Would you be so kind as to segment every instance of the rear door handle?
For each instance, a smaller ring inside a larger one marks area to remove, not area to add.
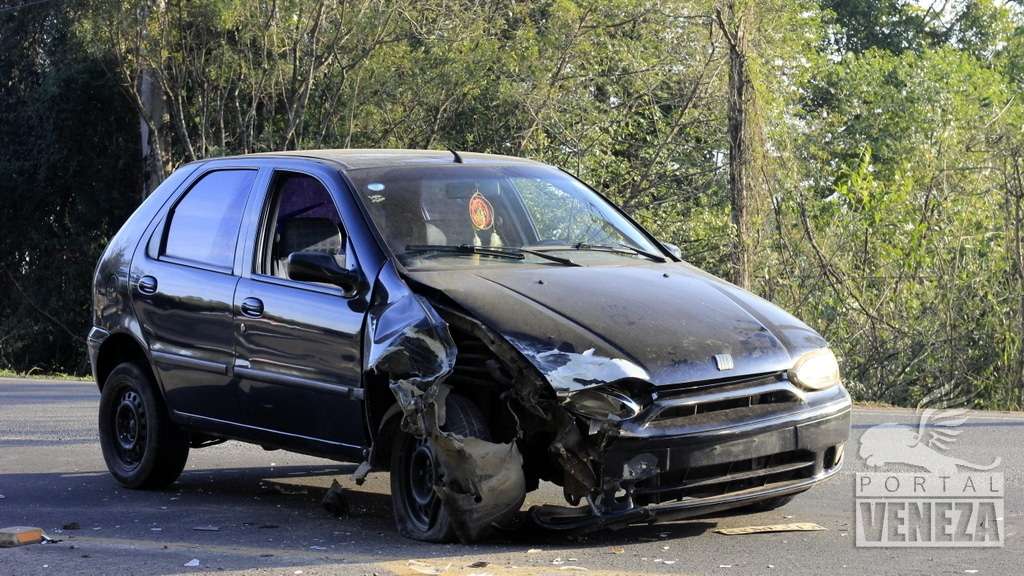
[[[262,316],[264,311],[264,307],[263,303],[260,299],[252,297],[243,299],[241,306],[241,311],[243,315],[253,318],[258,318]]]
[[[139,279],[137,286],[140,293],[148,295],[156,294],[158,287],[158,283],[156,278],[152,276],[146,275]]]

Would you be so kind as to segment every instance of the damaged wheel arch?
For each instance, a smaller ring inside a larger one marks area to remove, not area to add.
[[[411,537],[434,541],[445,540],[452,533],[465,543],[486,537],[491,529],[517,512],[524,501],[526,488],[521,456],[514,437],[507,442],[492,442],[482,417],[467,417],[463,412],[473,413],[478,408],[466,409],[467,398],[455,397],[448,401],[453,388],[447,382],[455,368],[458,351],[446,323],[425,297],[412,292],[392,266],[387,265],[379,276],[374,302],[368,315],[367,352],[367,372],[385,378],[401,414],[398,433],[391,449],[392,496],[400,529]],[[404,468],[407,464],[427,474],[431,491],[445,509],[433,518],[437,525],[424,524],[430,517],[417,517],[416,509],[435,505],[420,485],[418,490],[410,487],[414,474]],[[449,430],[446,406],[462,406]],[[381,436],[376,444],[389,441]],[[398,415],[391,408],[387,414]]]

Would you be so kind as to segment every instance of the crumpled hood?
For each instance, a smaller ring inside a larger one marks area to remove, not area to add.
[[[639,378],[661,386],[786,370],[802,352],[827,345],[823,338],[805,324],[769,302],[687,264],[630,263],[623,265],[572,267],[509,265],[462,270],[408,272],[409,279],[442,292],[516,347],[562,393],[624,378]],[[731,354],[735,368],[719,371],[715,354]]]

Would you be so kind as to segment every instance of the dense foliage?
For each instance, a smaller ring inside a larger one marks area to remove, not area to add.
[[[789,0],[390,0],[0,0],[0,341],[0,369],[83,372],[90,272],[100,250],[148,188],[177,165],[196,158],[264,150],[327,147],[441,147],[529,156],[562,166],[609,195],[663,239],[680,245],[688,261],[731,279],[738,244],[751,251],[750,287],[817,327],[834,344],[851,391],[859,398],[910,405],[941,386],[970,395],[980,407],[1021,408],[1024,403],[1024,100],[1024,13],[1017,4],[990,0]],[[739,244],[730,187],[730,121],[736,110],[729,78],[742,62],[752,170],[747,175],[749,222]]]

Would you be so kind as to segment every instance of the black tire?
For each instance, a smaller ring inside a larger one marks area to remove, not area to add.
[[[402,535],[412,539],[430,542],[451,542],[455,540],[455,533],[447,512],[432,487],[435,467],[432,453],[426,441],[418,439],[399,428],[394,434],[391,455],[390,475],[392,504],[397,528]],[[446,401],[446,420],[442,430],[463,436],[490,440],[490,430],[478,407],[465,397],[450,393]]]
[[[169,414],[149,374],[134,363],[121,363],[111,372],[104,383],[99,410],[99,434],[103,455],[109,471],[119,483],[129,488],[142,488],[153,489],[166,487],[177,479],[184,467],[188,456],[189,444],[187,434],[170,420]]]

